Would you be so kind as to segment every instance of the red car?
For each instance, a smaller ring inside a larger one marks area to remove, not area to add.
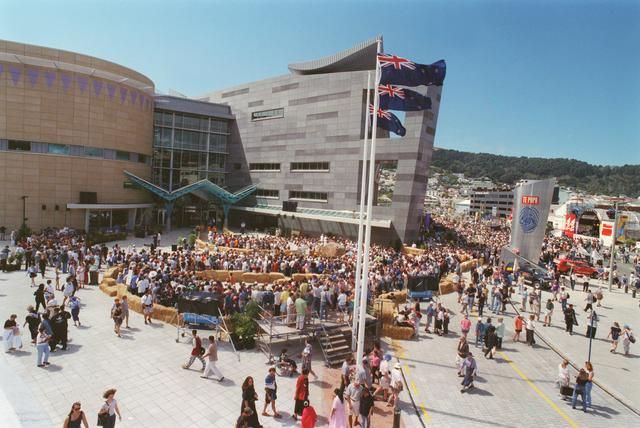
[[[569,273],[572,269],[575,274],[591,277],[596,277],[598,273],[597,269],[588,264],[587,262],[583,261],[567,259],[561,259],[557,265],[557,271],[561,273]]]

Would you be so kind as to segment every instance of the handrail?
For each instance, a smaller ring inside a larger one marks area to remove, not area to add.
[[[322,335],[318,341],[319,344],[325,360],[325,364],[329,367],[329,359],[327,354],[322,343]],[[320,321],[320,325],[322,330],[323,335],[327,340],[328,344],[331,349],[333,349],[333,346],[330,340],[327,332],[324,325],[325,324]],[[319,313],[318,316],[319,318]]]
[[[220,327],[227,335],[229,337],[229,341],[232,347],[233,351],[236,356],[238,360],[239,363],[240,361],[240,356],[237,351],[234,344],[232,339],[230,333],[223,315],[219,308],[218,307],[219,317],[222,321],[223,327]]]

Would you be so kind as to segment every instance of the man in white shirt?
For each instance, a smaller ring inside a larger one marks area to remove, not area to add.
[[[360,399],[362,395],[363,386],[358,382],[357,378],[354,378],[353,382],[347,387],[344,393],[344,397],[348,404],[347,408],[348,412],[348,418],[349,426],[352,427],[359,425],[358,417],[359,415]]]
[[[141,298],[141,303],[143,307],[143,312],[145,323],[146,325],[147,323],[151,324],[151,318],[153,310],[153,298],[149,289],[147,288],[146,292]]]
[[[144,295],[149,288],[149,281],[146,275],[145,274],[137,283],[137,287],[139,296],[144,296]]]

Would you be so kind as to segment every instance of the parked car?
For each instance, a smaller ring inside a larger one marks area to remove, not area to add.
[[[572,271],[578,275],[588,276],[589,277],[594,278],[598,276],[598,270],[585,261],[565,258],[566,259],[560,259],[557,265],[557,271],[564,274]]]
[[[518,270],[519,274],[523,276],[525,284],[530,286],[539,287],[544,290],[549,290],[551,287],[552,278],[547,277],[546,269],[540,268],[530,264],[523,264]],[[511,272],[513,271],[513,263],[509,263],[505,268],[506,271]]]

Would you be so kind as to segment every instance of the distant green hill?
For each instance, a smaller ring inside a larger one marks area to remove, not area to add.
[[[632,197],[640,197],[640,165],[608,166],[593,165],[573,159],[553,158],[537,158],[504,156],[485,153],[473,153],[437,148],[433,151],[432,167],[453,173],[464,173],[466,177],[487,177],[498,183],[513,184],[521,179],[538,179],[556,177],[560,185],[569,187],[595,194],[604,194],[613,196],[624,195]]]

